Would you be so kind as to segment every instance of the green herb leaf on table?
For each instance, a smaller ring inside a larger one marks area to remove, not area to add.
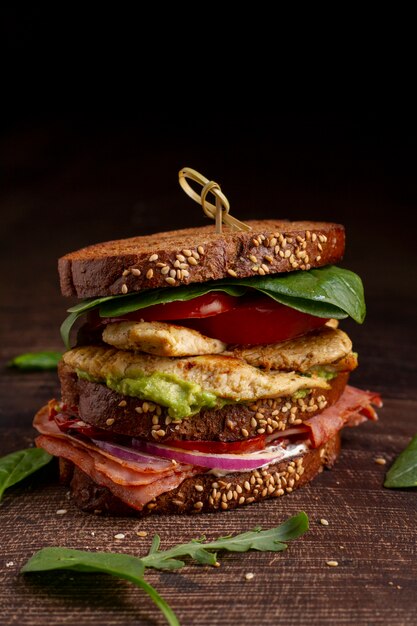
[[[19,482],[39,469],[48,463],[53,457],[42,449],[38,448],[31,448],[17,451],[0,458],[0,501],[5,490]]]
[[[10,360],[8,364],[9,367],[15,367],[21,370],[29,371],[46,370],[55,370],[59,361],[62,357],[62,352],[46,351],[42,352],[30,353],[25,353],[17,356]]]
[[[173,626],[179,626],[179,623],[173,611],[162,597],[158,594],[156,590],[143,579],[145,566],[141,559],[130,555],[116,553],[96,552],[96,553],[85,551],[56,547],[49,547],[34,554],[20,571],[24,573],[31,572],[42,572],[58,570],[69,570],[87,573],[103,573],[127,580],[142,588],[151,598],[165,616],[169,624]]]
[[[387,473],[384,486],[388,488],[400,488],[417,487],[417,435],[415,435],[403,452],[401,452]]]
[[[148,555],[140,558],[124,554],[101,552],[92,552],[56,547],[45,548],[34,554],[22,568],[21,573],[44,572],[58,570],[67,570],[91,573],[106,573],[132,582],[143,589],[160,609],[171,626],[179,626],[179,622],[174,612],[156,590],[143,579],[146,567],[164,570],[173,570],[184,566],[185,562],[175,557],[189,557],[201,564],[215,565],[217,561],[217,551],[242,552],[252,550],[277,552],[286,549],[287,545],[282,541],[289,541],[298,537],[308,530],[308,517],[303,511],[279,526],[268,530],[257,529],[234,536],[222,537],[212,542],[205,542],[204,538],[175,546],[165,551],[159,551],[160,537],[155,535]]]
[[[206,552],[224,550],[231,552],[245,552],[249,550],[268,551],[278,552],[284,550],[287,546],[284,542],[298,537],[308,530],[308,517],[303,511],[280,526],[266,530],[257,529],[234,536],[222,537],[213,542],[205,543],[199,540],[195,540],[189,543],[176,546],[166,551],[156,551],[142,558],[145,566],[159,569],[164,566],[164,560],[187,556],[197,560],[207,557],[200,554],[202,550]],[[217,559],[211,559],[211,565],[215,563]]]
[[[196,283],[181,287],[152,289],[130,294],[88,299],[67,310],[70,314],[61,326],[61,337],[68,348],[70,332],[76,320],[90,310],[97,309],[101,317],[118,317],[153,305],[177,301],[187,301],[214,291],[221,291],[233,296],[241,297],[250,289],[258,290],[278,302],[302,312],[322,317],[342,319],[350,315],[357,323],[362,323],[365,317],[366,311],[362,281],[359,276],[348,270],[334,266],[327,266],[322,268],[274,275],[268,277],[256,276],[245,279],[236,278]]]

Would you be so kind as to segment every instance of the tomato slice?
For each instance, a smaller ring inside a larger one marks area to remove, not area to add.
[[[260,435],[246,440],[231,442],[207,441],[199,441],[179,440],[165,442],[167,446],[188,450],[192,450],[209,454],[244,454],[265,449],[265,435]]]
[[[102,429],[98,429],[95,427],[82,422],[79,418],[73,417],[63,413],[57,413],[53,418],[55,422],[61,431],[65,433],[72,431],[85,436],[90,437],[100,437],[101,433],[106,433],[106,431],[102,431]]]
[[[185,319],[202,318],[218,315],[234,308],[237,304],[240,298],[220,292],[212,292],[187,301],[178,301],[162,304],[153,305],[127,314],[122,317],[100,318],[100,323],[110,323],[122,320],[120,319],[135,321],[141,320],[148,321],[172,321]]]
[[[252,292],[240,297],[231,296],[221,292],[214,292],[186,301],[179,301],[147,307],[120,317],[99,318],[97,311],[90,312],[89,321],[92,327],[125,320],[166,321],[192,328],[207,336],[219,339],[228,344],[254,345],[275,343],[296,337],[325,324],[327,319],[306,314],[281,304],[269,297],[258,292]]]
[[[182,320],[182,325],[190,327],[209,337],[214,337],[230,344],[239,344],[248,345],[267,344],[287,340],[324,325],[327,319],[306,314],[281,304],[268,297],[261,294],[257,294],[240,298],[235,308],[215,316],[204,319]]]

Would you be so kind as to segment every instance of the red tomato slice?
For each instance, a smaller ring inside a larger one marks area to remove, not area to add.
[[[183,320],[181,324],[195,329],[207,336],[219,339],[229,344],[244,344],[249,345],[268,344],[286,340],[297,336],[324,325],[327,319],[306,314],[281,304],[264,295],[251,295],[253,296],[240,298],[238,306],[231,310],[209,318],[196,320]]]
[[[232,309],[236,306],[240,298],[236,297],[220,292],[214,292],[186,301],[176,301],[164,304],[153,305],[125,315],[119,318],[115,317],[109,318],[100,318],[100,323],[110,323],[118,321],[122,319],[136,321],[136,320],[153,321],[173,321],[181,319],[204,318],[220,314]]]
[[[281,304],[262,294],[253,292],[241,297],[236,297],[220,292],[214,292],[186,301],[179,301],[147,307],[120,317],[99,318],[97,312],[93,311],[88,318],[93,326],[126,320],[168,321],[195,329],[207,336],[219,339],[229,344],[241,344],[248,345],[267,344],[287,340],[324,325],[327,319],[306,314]]]
[[[57,425],[62,432],[66,433],[71,430],[75,431],[80,434],[90,437],[94,437],[99,431],[93,426],[86,424],[83,426],[79,425],[80,421],[79,418],[69,416],[63,413],[58,413],[54,415],[54,420]]]
[[[165,443],[171,447],[180,448],[186,450],[193,450],[209,454],[244,454],[265,449],[265,436],[260,435],[247,440],[231,442],[205,441],[191,441],[187,440],[169,441]]]

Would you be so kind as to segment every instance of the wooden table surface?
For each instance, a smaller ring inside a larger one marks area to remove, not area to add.
[[[394,228],[386,215],[405,210],[404,203],[383,184],[381,170],[366,184],[366,171],[345,191],[342,179],[333,171],[334,186],[317,192],[324,179],[305,181],[298,187],[285,169],[278,176],[279,200],[248,157],[238,156],[239,146],[233,148],[239,170],[235,170],[224,155],[218,162],[214,151],[191,162],[187,144],[157,152],[160,147],[120,133],[100,139],[70,133],[67,127],[44,127],[10,135],[1,143],[6,157],[6,181],[0,196],[1,234],[1,299],[0,454],[28,446],[33,439],[32,416],[41,405],[60,393],[55,373],[21,373],[5,368],[10,356],[36,349],[61,349],[58,329],[68,303],[59,295],[55,258],[68,251],[96,241],[202,222],[197,207],[181,195],[174,176],[181,165],[190,164],[219,179],[232,195],[236,215],[244,219],[253,216],[344,220],[348,228],[348,250],[344,265],[358,271],[365,279],[369,315],[364,326],[344,323],[360,356],[360,367],[352,376],[353,384],[381,392],[385,403],[378,422],[345,431],[343,451],[336,466],[299,491],[279,499],[221,514],[148,518],[141,520],[84,515],[72,504],[51,467],[6,492],[1,507],[0,624],[128,625],[165,623],[161,615],[144,594],[129,583],[102,576],[67,573],[23,577],[18,571],[35,550],[51,545],[125,552],[137,555],[145,554],[154,533],[160,534],[164,548],[206,534],[207,538],[275,525],[303,509],[309,516],[311,529],[304,537],[291,543],[287,552],[224,555],[219,569],[191,565],[176,573],[148,572],[147,578],[171,604],[183,625],[321,625],[416,624],[417,570],[416,554],[417,490],[386,490],[382,486],[386,469],[417,429],[415,245],[412,224],[404,220]],[[156,163],[164,173],[162,183],[154,174]],[[385,467],[374,462],[379,455],[388,460]],[[327,560],[338,560],[339,567],[326,567]],[[138,529],[148,531],[146,539],[136,536]],[[124,540],[114,540],[115,533],[125,533]],[[254,572],[254,579],[245,581],[246,572]],[[327,528],[319,523],[321,517],[329,521]]]

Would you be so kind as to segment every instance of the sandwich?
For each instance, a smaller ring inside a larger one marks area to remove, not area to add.
[[[291,493],[334,464],[340,452],[342,428],[378,418],[373,407],[382,405],[378,394],[348,386],[349,373],[357,367],[357,355],[347,334],[337,326],[340,320],[349,316],[361,324],[366,314],[361,279],[351,271],[337,267],[345,252],[345,228],[335,223],[257,220],[247,222],[251,230],[241,231],[226,227],[219,234],[210,226],[165,232],[93,245],[59,259],[60,284],[64,296],[77,296],[81,301],[70,309],[61,331],[68,348],[59,365],[61,399],[51,401],[37,413],[33,424],[39,433],[35,443],[60,459],[61,480],[69,485],[76,504],[85,511],[143,516],[152,513],[196,513],[227,510]],[[70,338],[75,323],[80,327],[72,348]]]

